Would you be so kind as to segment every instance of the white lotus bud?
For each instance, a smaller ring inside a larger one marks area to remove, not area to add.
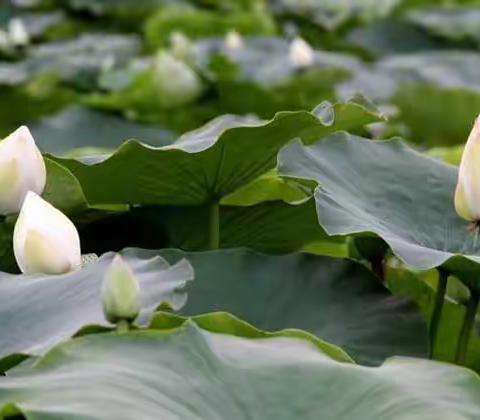
[[[454,200],[456,210],[459,216],[469,221],[476,222],[480,221],[480,115],[476,120],[473,128],[469,136],[463,152],[459,168],[458,177]]]
[[[8,30],[11,43],[15,46],[24,46],[28,45],[30,41],[30,37],[26,27],[22,19],[18,18],[13,18],[9,21]]]
[[[0,50],[3,51],[7,51],[10,47],[10,39],[9,34],[5,31],[1,29],[0,30]]]
[[[79,235],[73,223],[60,211],[44,200],[35,193],[30,191],[27,194],[19,216],[14,229],[13,241],[15,258],[21,271],[26,274],[35,274],[39,273],[50,274],[62,274],[76,269],[81,266],[81,255]]]
[[[171,53],[177,58],[188,62],[192,61],[193,51],[193,45],[189,38],[182,32],[178,31],[174,31],[169,35],[170,49]]]
[[[112,323],[117,323],[120,321],[132,322],[136,319],[140,311],[140,290],[138,282],[133,272],[120,255],[116,255],[106,273],[101,290],[101,298],[106,319]]]
[[[225,45],[226,48],[232,50],[236,50],[240,49],[244,47],[244,42],[242,37],[237,31],[233,30],[232,30],[227,33],[227,34],[224,41]]]
[[[192,102],[201,94],[203,87],[200,79],[194,70],[184,62],[175,58],[172,54],[161,50],[157,55],[154,64],[154,82],[158,90],[159,100],[165,108],[180,106]]]
[[[42,156],[36,145],[34,140],[29,130],[26,126],[22,126],[0,142],[0,214],[6,215],[19,212],[28,191],[32,191],[38,194],[42,193],[45,187],[46,181],[46,167]]]
[[[291,42],[289,52],[289,57],[290,61],[294,66],[299,67],[304,67],[312,65],[314,61],[315,55],[314,51],[310,45],[303,39],[298,37]]]

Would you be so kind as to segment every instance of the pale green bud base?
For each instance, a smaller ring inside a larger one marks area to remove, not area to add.
[[[478,242],[478,238],[480,233],[480,220],[476,220],[478,221],[473,221],[468,224],[467,229],[468,231],[474,235],[473,239],[473,243],[474,247],[476,246]]]
[[[116,325],[116,331],[120,334],[122,334],[128,332],[130,329],[130,322],[126,320],[119,320]]]
[[[469,223],[467,228],[469,232],[471,232],[477,234],[480,232],[480,220],[476,220]]]

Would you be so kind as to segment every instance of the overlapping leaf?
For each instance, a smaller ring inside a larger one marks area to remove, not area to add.
[[[409,20],[424,29],[437,35],[456,41],[470,40],[480,44],[479,20],[480,22],[480,8],[473,6],[460,5],[456,7],[432,7],[412,11],[407,15]]]
[[[128,138],[142,138],[145,143],[156,146],[168,144],[173,141],[173,134],[166,130],[154,127],[133,123],[114,116],[76,106],[72,106],[54,115],[29,125],[38,146],[43,152],[59,155],[70,153],[75,149],[91,148],[95,150],[103,150],[107,153],[112,151]]]
[[[188,288],[188,299],[186,305],[180,310],[180,314],[193,315],[215,311],[227,311],[263,330],[274,331],[289,328],[302,329],[343,348],[356,360],[368,364],[378,364],[392,355],[424,356],[428,353],[427,332],[426,325],[414,306],[408,301],[392,296],[372,273],[360,264],[353,261],[301,254],[274,257],[257,254],[250,251],[222,251],[202,253],[186,253],[171,250],[160,253],[171,262],[186,257],[195,269],[195,281]]]
[[[305,146],[297,141],[284,148],[279,155],[279,171],[286,176],[313,179],[319,183],[315,196],[319,221],[328,233],[337,235],[372,232],[380,236],[391,246],[394,253],[408,264],[419,269],[426,269],[444,265],[467,281],[478,286],[480,264],[480,244],[468,229],[468,224],[456,214],[453,203],[453,192],[455,187],[457,172],[456,168],[416,152],[398,140],[377,142],[344,134],[337,134],[310,146]]]
[[[3,414],[23,413],[27,418],[46,417],[78,418],[91,420],[108,418],[123,419],[159,419],[235,418],[288,419],[294,418],[334,420],[346,416],[362,420],[382,419],[401,420],[411,418],[449,420],[453,418],[474,419],[478,412],[480,382],[475,374],[462,368],[436,362],[399,358],[391,359],[380,367],[368,368],[337,362],[321,352],[307,341],[283,337],[251,339],[207,332],[189,323],[183,328],[167,332],[151,330],[134,332],[121,335],[107,334],[79,338],[58,347],[36,362],[13,371],[5,378],[0,378],[0,402]]]
[[[139,52],[140,48],[139,39],[135,36],[115,34],[95,34],[83,34],[77,38],[55,42],[43,44],[31,49],[24,60],[12,63],[5,63],[0,65],[0,84],[18,84],[27,82],[34,76],[43,72],[52,72],[56,74],[63,80],[75,83],[82,87],[91,87],[95,82],[95,78],[103,68],[109,65],[124,63]]]
[[[122,146],[110,157],[102,162],[90,165],[69,159],[55,159],[67,168],[78,178],[87,199],[91,203],[193,205],[201,205],[216,201],[250,182],[274,167],[277,151],[292,138],[298,137],[307,142],[341,129],[359,128],[368,123],[378,120],[379,116],[353,101],[323,107],[318,110],[320,116],[304,111],[279,113],[271,121],[264,123],[250,117],[222,116],[197,130],[183,136],[173,145],[156,148],[147,146],[137,141],[129,141]]]

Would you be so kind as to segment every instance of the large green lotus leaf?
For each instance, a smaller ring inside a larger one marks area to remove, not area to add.
[[[457,168],[418,153],[399,140],[377,142],[339,132],[313,145],[305,146],[296,140],[279,152],[279,172],[285,176],[312,179],[319,183],[315,195],[319,222],[329,234],[342,235],[372,232],[384,239],[400,259],[418,269],[427,269],[444,265],[455,272],[465,280],[478,284],[480,272],[480,244],[468,228],[468,223],[456,214],[453,203],[453,194],[456,182]]]
[[[323,106],[312,113],[304,111],[278,113],[270,122],[261,122],[251,117],[221,116],[199,129],[184,135],[172,145],[156,148],[132,140],[125,143],[110,158],[95,164],[87,164],[71,159],[55,159],[77,176],[88,201],[93,204],[126,204],[202,205],[218,200],[252,181],[274,167],[278,150],[291,139],[297,137],[308,142],[338,130],[359,128],[368,123],[378,120],[379,116],[356,102],[346,102]]]
[[[98,74],[105,68],[114,64],[120,65],[126,63],[132,57],[139,53],[140,47],[139,39],[132,35],[110,34],[92,34],[82,34],[77,38],[42,44],[30,49],[25,59],[14,63],[5,63],[0,65],[0,84],[18,84],[26,82],[36,75],[43,72],[52,72],[58,75],[62,80],[74,83],[84,88],[90,88],[95,85]]]
[[[348,77],[348,73],[338,69],[313,67],[313,68],[295,73],[288,79],[278,84],[271,86],[263,86],[251,81],[224,80],[217,83],[216,87],[219,97],[219,107],[223,110],[237,114],[253,113],[263,118],[271,118],[275,113],[286,109],[293,110],[310,109],[326,98],[335,100],[335,85]],[[272,77],[275,72],[269,72]]]
[[[219,248],[245,247],[269,254],[281,254],[303,250],[314,254],[344,257],[348,255],[345,238],[328,236],[318,224],[313,199],[303,203],[289,204],[281,201],[265,202],[250,206],[220,206],[220,229]],[[134,208],[129,212],[113,214],[83,226],[80,230],[82,245],[85,251],[101,254],[110,250],[119,250],[127,246],[133,246],[151,249],[168,248],[177,248],[193,251],[209,250],[209,226],[205,222],[209,217],[209,210],[208,206],[166,207],[149,207]]]
[[[15,71],[10,75],[4,75],[2,71],[2,65],[0,65],[0,87],[2,98],[0,102],[0,138],[4,138],[14,130],[28,121],[32,121],[56,112],[65,106],[70,104],[77,99],[77,94],[67,87],[60,86],[58,78],[54,75],[45,73],[34,77],[28,84],[20,86],[15,86]],[[3,86],[4,79],[13,81],[13,85]]]
[[[104,317],[100,297],[100,290],[105,272],[115,254],[108,253],[77,271],[62,275],[16,275],[0,273],[0,315],[2,319],[0,326],[0,357],[4,358],[13,354],[41,354],[57,343],[67,339],[84,327],[92,324],[99,325],[109,325]],[[182,289],[193,276],[192,268],[185,259],[172,266],[155,252],[135,249],[127,249],[121,253],[139,280],[141,291],[141,312],[138,320],[139,324],[146,324],[154,310],[163,302],[167,302],[172,308],[177,309],[185,303],[186,295]]]
[[[357,361],[367,364],[380,364],[385,358],[395,355],[424,356],[428,353],[427,325],[411,301],[394,297],[367,268],[355,261],[304,254],[293,254],[281,256],[268,256],[245,250],[230,250],[201,253],[186,253],[175,250],[165,250],[160,254],[172,263],[186,257],[195,269],[195,282],[188,287],[188,302],[179,312],[185,315],[195,315],[215,311],[227,311],[263,330],[272,331],[288,328],[302,329],[342,348]]]
[[[386,277],[389,289],[396,295],[403,296],[414,301],[416,303],[426,319],[430,319],[434,306],[436,282],[431,285],[422,279],[418,273],[414,273],[402,268],[388,268]],[[441,321],[439,325],[433,355],[434,359],[454,363],[458,340],[464,319],[465,315],[466,307],[456,302],[447,294],[442,310]],[[467,355],[466,366],[480,372],[480,338],[477,327],[473,329],[470,340]],[[453,279],[451,277],[450,285]]]
[[[256,328],[250,324],[226,312],[216,312],[192,316],[182,316],[163,311],[159,311],[154,313],[148,328],[158,330],[169,330],[181,327],[187,323],[192,321],[197,325],[204,330],[216,333],[233,335],[241,337],[250,338],[289,337],[294,337],[304,339],[310,341],[323,352],[338,361],[345,362],[354,363],[350,356],[339,347],[321,339],[305,331],[297,329],[285,329],[273,332],[263,331]]]
[[[407,14],[407,19],[427,31],[435,35],[441,36],[456,41],[461,41],[468,40],[480,43],[480,8],[478,6],[463,6],[459,4],[457,7],[431,7],[413,10]]]
[[[138,26],[138,19],[146,17],[158,8],[171,4],[177,4],[188,3],[183,0],[137,0],[133,2],[129,0],[67,0],[68,6],[74,11],[87,12],[94,16],[110,16],[119,19],[123,19],[135,21]]]
[[[462,90],[476,92],[480,92],[480,77],[474,69],[480,65],[480,57],[476,53],[468,51],[444,50],[446,51],[424,51],[406,54],[397,54],[385,57],[372,65],[356,71],[351,79],[340,84],[337,88],[339,96],[346,95],[353,91],[361,93],[371,98],[379,100],[386,100],[392,98],[406,84],[430,84],[438,89],[449,90]]]
[[[381,18],[388,16],[402,0],[351,0],[347,1],[329,0],[308,0],[304,1],[292,0],[274,0],[273,4],[276,10],[281,13],[297,16],[309,20],[318,25],[328,30],[333,30],[337,28],[352,19],[359,19],[365,21]]]
[[[145,143],[154,146],[166,145],[173,141],[173,134],[167,130],[155,127],[137,124],[118,117],[78,106],[74,106],[63,110],[56,114],[28,125],[37,143],[42,152],[63,155],[70,153],[73,149],[86,148],[99,148],[113,152],[126,138],[142,138]]]
[[[86,419],[182,419],[187,420],[236,418],[240,419],[289,420],[294,418],[331,420],[345,418],[376,420],[433,419],[440,420],[475,419],[479,411],[480,381],[474,372],[452,365],[418,359],[394,358],[379,367],[369,368],[336,361],[321,352],[306,340],[282,337],[251,339],[208,332],[191,323],[182,328],[167,332],[154,330],[134,331],[124,334],[102,334],[78,338],[59,346],[40,359],[0,379],[0,404],[4,414],[22,413],[27,418]]]
[[[236,30],[242,34],[274,35],[277,31],[275,22],[265,8],[261,7],[257,7],[251,11],[237,11],[232,13],[228,13],[190,7],[183,5],[176,5],[171,7],[161,8],[146,21],[145,26],[145,35],[148,45],[153,48],[158,48],[164,46],[168,43],[170,34],[180,30],[191,38],[199,38],[213,36],[224,36],[229,30]]]
[[[480,79],[474,67],[480,65],[479,55],[471,52],[451,51],[438,51],[396,56],[384,60],[378,65],[381,71],[397,75],[402,81],[396,84],[392,92],[391,100],[400,110],[397,120],[407,125],[409,132],[409,139],[415,142],[421,142],[431,147],[438,145],[452,145],[463,143],[467,137],[474,119],[480,106]]]
[[[349,43],[365,50],[375,56],[383,56],[393,54],[409,53],[428,50],[433,50],[447,47],[446,43],[442,42],[430,36],[419,28],[415,27],[412,23],[406,22],[402,20],[391,19],[377,21],[365,26],[356,27],[347,34],[346,39]]]
[[[471,130],[474,121],[480,108],[480,93],[473,83],[470,88],[440,89],[432,84],[413,84],[400,89],[392,100],[401,112],[394,120],[407,124],[409,135],[409,140],[429,147],[442,146],[450,146],[462,144],[466,141]]]

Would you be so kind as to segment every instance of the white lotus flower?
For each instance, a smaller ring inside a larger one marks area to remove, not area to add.
[[[79,235],[73,223],[60,211],[44,200],[35,193],[30,191],[26,197],[14,229],[13,241],[15,258],[21,271],[26,274],[35,274],[39,273],[50,274],[62,274],[76,269],[81,266],[81,255]]]
[[[455,208],[459,216],[469,221],[476,222],[480,222],[480,115],[476,120],[473,128],[469,136],[463,152],[458,174],[458,179],[454,198]]]
[[[140,311],[140,290],[138,282],[133,272],[120,255],[116,255],[106,273],[101,290],[101,295],[103,307],[106,319],[112,323],[117,323],[120,321],[132,322],[136,319]]]
[[[299,67],[304,67],[312,65],[314,61],[314,51],[310,45],[303,39],[298,37],[291,42],[289,52],[289,57],[290,61],[294,66]]]
[[[244,47],[244,42],[242,37],[237,31],[233,30],[232,30],[227,33],[227,34],[224,41],[225,45],[226,48],[232,50],[236,50],[240,49]]]
[[[8,26],[8,30],[11,43],[15,46],[24,46],[28,45],[30,41],[30,37],[26,27],[22,19],[18,18],[12,18],[9,22]]]
[[[160,51],[157,55],[154,64],[154,83],[158,90],[158,100],[166,108],[180,106],[192,102],[200,95],[203,90],[203,86],[199,77],[193,69],[189,67],[186,63],[176,58],[171,54],[165,51]]]
[[[0,143],[0,214],[6,215],[18,212],[22,206],[23,202],[28,191],[32,191],[38,194],[42,193],[44,189],[46,181],[46,170],[43,158],[29,130],[26,126],[22,126],[2,141]]]

